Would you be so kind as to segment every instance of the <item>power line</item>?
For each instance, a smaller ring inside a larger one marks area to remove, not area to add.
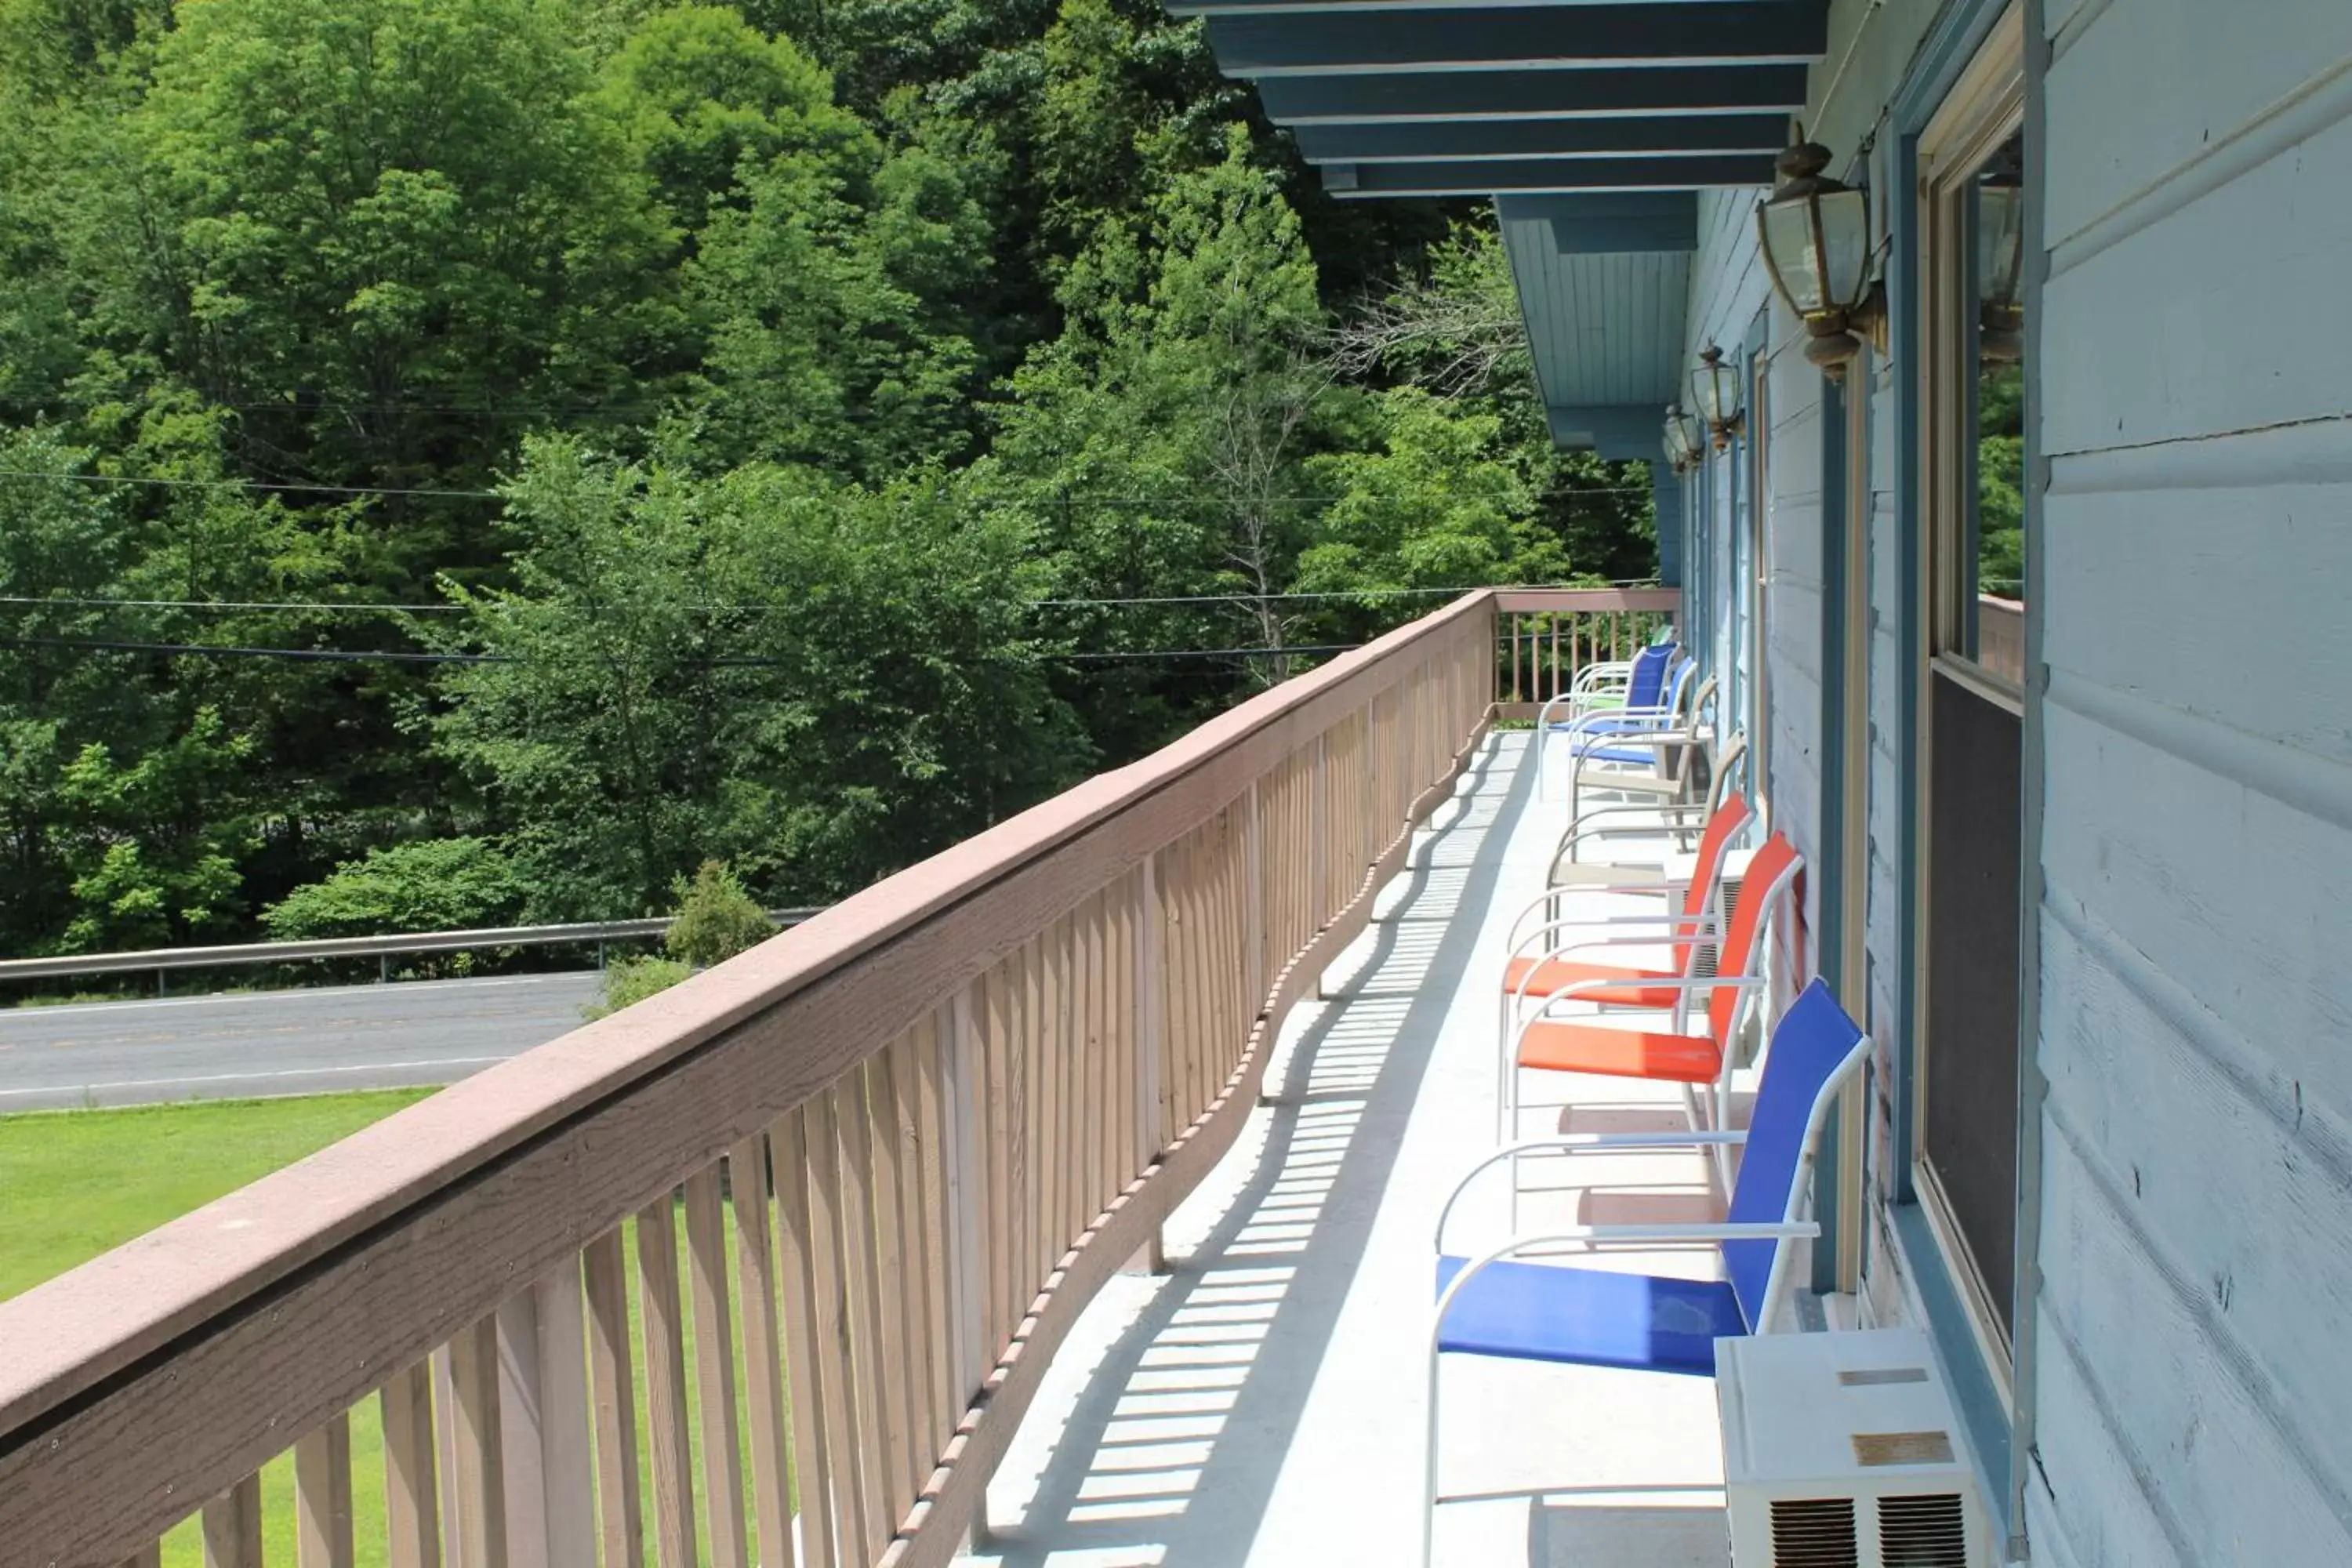
[[[297,601],[234,601],[22,595],[0,595],[0,605],[23,607],[46,606],[94,609],[155,609],[227,613],[463,614],[471,606],[444,603],[426,604]],[[1453,587],[1410,587],[1271,593],[1116,597],[1061,597],[1018,601],[1021,608],[1128,607],[1207,605],[1244,605],[1265,602],[1302,602],[1460,595],[1492,584],[1476,584]],[[777,613],[793,606],[757,603],[693,602],[675,607],[703,613]],[[1650,579],[1612,580],[1606,586],[1621,588],[1654,585]]]
[[[348,496],[405,496],[440,498],[505,500],[500,491],[478,489],[334,485],[305,482],[194,479],[157,476],[125,476],[73,472],[0,469],[0,479],[9,479],[118,484],[181,489],[205,489],[278,493],[312,493]]]
[[[355,650],[203,645],[119,640],[38,637],[0,637],[0,647],[39,647],[93,652],[133,652],[184,656],[276,658],[298,661],[349,663],[383,662],[435,665],[500,665],[600,664],[598,658],[537,659],[513,655],[447,653],[402,650]],[[1041,652],[1035,656],[1044,662],[1083,662],[1316,655],[1348,651],[1363,645],[1351,643],[1212,648]],[[699,661],[716,668],[767,668],[797,665],[798,660],[755,657],[719,657]]]
[[[0,469],[0,479],[130,485],[173,489],[204,489],[268,493],[318,494],[352,497],[386,496],[450,499],[507,500],[503,491],[478,489],[345,485],[302,481],[279,481],[32,470]],[[1108,507],[1241,506],[1246,502],[1222,496],[1132,496],[1074,493],[1030,500],[1030,504],[1050,507],[1066,504]],[[1648,486],[1560,487],[1532,493],[1539,500],[1654,493]],[[1341,495],[1281,495],[1251,499],[1257,503],[1279,505],[1330,505],[1348,498]]]

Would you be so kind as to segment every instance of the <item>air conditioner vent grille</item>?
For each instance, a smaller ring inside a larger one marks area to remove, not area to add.
[[[1774,1568],[1861,1568],[1853,1499],[1781,1499],[1770,1503]]]
[[[1958,1494],[1945,1494],[1882,1497],[1878,1503],[1881,1552],[1884,1568],[1969,1568],[1962,1500]]]

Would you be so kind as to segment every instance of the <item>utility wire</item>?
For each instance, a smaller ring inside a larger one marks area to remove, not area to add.
[[[303,482],[192,479],[157,476],[125,476],[74,472],[0,469],[0,479],[28,480],[121,484],[178,489],[204,489],[279,493],[311,493],[350,496],[392,496],[505,500],[500,491],[480,489],[351,486]]]
[[[64,471],[0,469],[0,479],[130,485],[178,489],[206,489],[271,493],[307,493],[348,496],[397,496],[449,499],[507,500],[504,491],[454,488],[414,488],[243,479],[121,475]],[[1162,497],[1076,493],[1030,499],[1030,504],[1051,507],[1066,504],[1107,507],[1234,506],[1242,503],[1229,498],[1205,495]],[[1537,500],[1654,493],[1651,486],[1614,486],[1586,488],[1563,486],[1534,493]],[[1347,498],[1338,495],[1283,495],[1254,499],[1266,504],[1329,505]]]
[[[227,613],[463,614],[471,606],[445,603],[424,604],[294,601],[234,601],[0,595],[0,605],[21,607],[48,606],[91,609],[155,609]],[[1219,605],[1460,595],[1491,584],[1455,587],[1411,587],[1260,594],[1054,598],[1018,601],[1020,607],[1116,607]],[[792,606],[755,603],[696,602],[677,607],[705,613],[776,613]],[[1655,585],[1648,579],[1610,581],[1607,586],[1620,588]]]
[[[435,665],[602,664],[598,658],[536,659],[516,655],[445,653],[394,650],[306,649],[257,647],[197,645],[154,642],[39,637],[0,637],[0,647],[38,647],[95,652],[116,651],[188,656],[277,658],[299,661],[350,663],[382,662]],[[1082,662],[1232,658],[1280,655],[1304,656],[1348,651],[1362,645],[1349,643],[1214,648],[1042,652],[1035,657],[1045,662]],[[768,668],[797,664],[796,660],[752,657],[720,657],[699,661],[717,668]]]

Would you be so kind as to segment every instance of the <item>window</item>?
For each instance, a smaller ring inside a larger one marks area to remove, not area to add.
[[[1769,825],[1769,677],[1768,632],[1771,608],[1769,521],[1770,510],[1769,447],[1770,436],[1769,358],[1761,353],[1748,356],[1746,434],[1748,465],[1748,521],[1749,576],[1753,579],[1747,591],[1753,612],[1747,634],[1750,675],[1745,706],[1736,721],[1748,735],[1753,754],[1759,760],[1752,771],[1757,807]]]
[[[1927,668],[1919,709],[1920,935],[1914,1186],[1996,1365],[2006,1367],[2013,1323],[2020,1047],[2021,874],[2024,561],[2021,456],[2026,333],[2021,310],[2024,203],[2022,26],[2013,8],[1920,140],[1919,325]]]

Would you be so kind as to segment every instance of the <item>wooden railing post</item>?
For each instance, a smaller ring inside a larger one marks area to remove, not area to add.
[[[946,1049],[942,1053],[945,1100],[943,1160],[948,1234],[945,1256],[950,1332],[948,1354],[958,1413],[971,1406],[987,1375],[985,1335],[987,1278],[985,1262],[983,1149],[985,1074],[977,1034],[976,1007],[971,987],[957,992],[948,1005]],[[987,1537],[986,1489],[980,1488],[970,1532],[975,1545]]]
[[[1328,730],[1315,740],[1311,780],[1308,791],[1310,934],[1321,931],[1330,919],[1328,866],[1331,828],[1328,797]],[[1326,999],[1319,972],[1315,978],[1313,994],[1318,1001]]]
[[[1266,1003],[1270,981],[1270,961],[1265,950],[1266,901],[1263,819],[1261,797],[1264,779],[1254,779],[1249,789],[1245,826],[1244,897],[1246,992],[1250,1019],[1260,1016]]]
[[[350,1421],[348,1413],[336,1415],[299,1441],[295,1449],[296,1510],[296,1552],[299,1568],[355,1568],[355,1552],[352,1489]]]
[[[1147,1168],[1168,1145],[1163,1085],[1166,1021],[1163,981],[1164,928],[1155,855],[1142,860],[1138,908],[1135,975],[1137,1089],[1137,1169]],[[1155,1226],[1148,1244],[1129,1267],[1160,1274],[1166,1268],[1163,1230]]]

